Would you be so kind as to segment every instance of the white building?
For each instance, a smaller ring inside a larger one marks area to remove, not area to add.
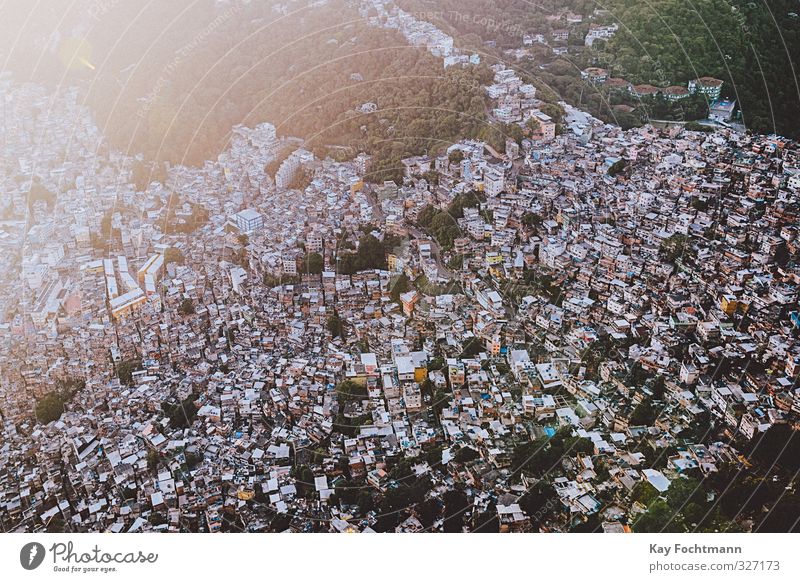
[[[720,97],[723,81],[710,77],[701,77],[701,78],[689,81],[688,86],[689,93],[703,93],[710,101],[718,100]]]
[[[291,154],[282,162],[277,171],[275,177],[275,185],[279,190],[288,188],[295,179],[300,168],[304,165],[313,161],[314,157],[313,153],[301,148],[295,151]]]
[[[250,234],[259,230],[263,227],[263,216],[254,209],[250,208],[241,211],[235,214],[234,217],[236,224],[240,231],[245,234]]]
[[[297,264],[296,257],[292,254],[288,253],[284,253],[281,258],[282,272],[285,275],[297,275]]]
[[[504,178],[504,174],[501,170],[491,167],[485,170],[484,175],[484,191],[487,196],[493,197],[499,195],[503,190],[505,186]]]

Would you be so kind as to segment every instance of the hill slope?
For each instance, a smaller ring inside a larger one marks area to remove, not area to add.
[[[486,68],[447,69],[425,49],[413,48],[396,32],[368,26],[353,4],[342,0],[314,3],[303,1],[276,3],[215,2],[211,0],[177,0],[166,3],[124,2],[99,4],[92,13],[93,2],[83,0],[80,8],[64,11],[57,0],[44,0],[49,9],[35,14],[16,42],[11,37],[0,43],[0,53],[18,78],[63,85],[78,84],[114,148],[133,153],[142,152],[151,160],[199,164],[223,151],[233,125],[272,122],[281,134],[307,138],[313,148],[328,144],[343,144],[349,154],[364,150],[376,156],[377,179],[398,176],[400,157],[438,150],[459,138],[480,136],[502,144],[497,130],[486,125],[482,84],[492,77]],[[378,111],[368,114],[356,113],[356,107],[367,102],[376,103]]]

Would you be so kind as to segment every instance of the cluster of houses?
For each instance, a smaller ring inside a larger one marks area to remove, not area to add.
[[[554,56],[560,56],[568,54],[572,51],[578,51],[586,47],[592,47],[597,40],[606,41],[612,38],[619,29],[619,24],[612,21],[610,12],[601,8],[597,8],[585,17],[567,10],[558,10],[545,16],[546,26],[534,32],[528,32],[522,35],[522,46],[505,52],[507,56],[518,58],[529,56],[531,47],[542,45],[548,47]],[[582,34],[583,45],[571,46],[570,38],[577,34]],[[585,21],[589,21],[588,28]]]
[[[464,54],[455,46],[453,37],[445,33],[433,24],[399,8],[392,0],[363,0],[359,5],[359,13],[365,18],[370,25],[399,31],[411,46],[424,48],[434,56],[442,59],[444,67],[476,65],[480,63],[480,54]]]
[[[5,196],[0,201],[0,268],[9,275],[0,295],[0,521],[5,531],[377,531],[387,523],[377,506],[409,482],[426,483],[423,500],[440,509],[453,489],[467,496],[466,530],[475,514],[491,513],[501,531],[564,531],[596,517],[604,532],[625,532],[646,508],[633,492],[644,482],[661,494],[686,475],[706,475],[740,463],[743,443],[782,423],[795,427],[800,413],[799,270],[797,266],[800,195],[800,148],[779,137],[644,127],[625,131],[567,108],[566,130],[558,136],[529,89],[508,69],[497,67],[488,94],[513,123],[535,116],[543,139],[508,140],[504,154],[479,141],[460,141],[438,155],[406,158],[402,182],[367,183],[371,158],[364,153],[349,161],[315,158],[296,140],[276,137],[273,125],[234,128],[230,148],[200,167],[172,166],[166,178],[136,189],[129,157],[107,149],[74,91],[49,97],[43,89],[0,78],[0,95],[16,112],[3,134],[6,153],[19,163],[0,169]],[[581,440],[580,452],[568,450],[541,476],[515,465],[515,451],[533,442],[547,443],[566,435]],[[68,378],[81,381],[56,420],[40,419],[37,404]],[[418,502],[399,509],[391,531],[439,530],[442,519],[426,523]],[[529,510],[524,494],[540,482],[553,489],[555,500],[539,513]],[[382,250],[378,266],[341,268],[374,239]],[[133,310],[116,310],[114,300],[138,288],[145,298]],[[273,176],[265,169],[287,148],[294,152]],[[446,56],[447,42],[423,31],[427,43]],[[414,28],[401,14],[396,21],[410,35]],[[309,179],[293,190],[300,167]],[[433,209],[436,225],[422,224]]]
[[[712,77],[702,77],[689,81],[687,86],[674,85],[666,87],[657,87],[649,84],[633,85],[624,79],[610,76],[607,70],[599,67],[588,67],[581,72],[581,77],[590,83],[604,87],[611,91],[616,91],[626,93],[638,99],[661,97],[670,102],[677,102],[694,95],[701,95],[709,102],[709,119],[720,122],[728,122],[733,118],[736,108],[736,101],[721,98],[723,81]]]

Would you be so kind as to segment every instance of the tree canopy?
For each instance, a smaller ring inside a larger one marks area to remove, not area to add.
[[[65,410],[65,404],[80,390],[85,386],[85,381],[76,377],[57,380],[55,389],[47,393],[36,402],[35,409],[35,415],[38,422],[45,424],[59,419]]]

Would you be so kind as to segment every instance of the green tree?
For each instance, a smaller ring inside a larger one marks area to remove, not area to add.
[[[776,533],[796,533],[800,532],[800,502],[800,497],[795,493],[782,497],[767,513],[754,529],[755,532]]]
[[[444,367],[445,362],[443,358],[439,356],[437,356],[430,359],[429,363],[427,368],[429,371],[440,370]]]
[[[55,389],[49,392],[36,402],[34,411],[37,421],[43,424],[58,420],[65,410],[65,404],[71,400],[73,396],[85,386],[85,380],[77,378],[66,378],[64,379],[59,379],[56,383]]]
[[[534,441],[521,444],[514,448],[512,455],[512,470],[517,474],[521,471],[534,476],[541,476],[557,468],[560,464],[563,458],[564,450],[558,446],[551,446],[547,438],[543,437]]]
[[[147,452],[147,464],[149,471],[153,472],[159,467],[160,463],[160,457],[158,451],[154,449],[149,449]]]
[[[359,507],[362,513],[365,514],[371,511],[375,508],[375,502],[372,494],[370,490],[366,489],[362,489],[358,494],[356,503]]]
[[[393,301],[398,302],[401,295],[407,292],[411,289],[410,281],[407,275],[403,272],[396,278],[391,288],[391,292],[390,294]]]
[[[464,464],[472,461],[479,458],[479,453],[473,448],[469,446],[464,446],[457,451],[454,456],[454,460],[459,463]]]
[[[525,226],[529,227],[536,229],[540,228],[543,222],[543,218],[538,214],[531,212],[526,212],[522,218],[522,222]]]
[[[651,426],[657,417],[657,411],[653,406],[650,398],[646,398],[636,406],[631,415],[629,420],[629,424],[635,426]]]
[[[626,166],[626,160],[620,159],[610,166],[607,172],[609,176],[615,176],[621,173],[625,170]]]
[[[680,523],[675,521],[675,514],[669,505],[663,500],[657,499],[648,506],[648,510],[637,519],[633,525],[634,531],[642,533],[658,533],[663,531],[672,532],[676,531],[681,532],[685,531]]]
[[[353,274],[357,272],[372,269],[385,269],[387,265],[385,248],[383,243],[370,234],[365,234],[359,239],[358,248],[355,253],[347,252],[338,254],[338,272],[342,274]]]
[[[436,520],[438,519],[441,508],[439,504],[436,500],[431,498],[423,501],[415,506],[414,511],[419,520],[425,528],[431,528]]]
[[[196,395],[191,395],[177,404],[169,402],[163,402],[161,406],[162,410],[168,418],[172,427],[181,429],[190,427],[197,416],[197,408],[195,404]]]
[[[202,453],[195,453],[190,451],[186,451],[184,455],[186,465],[188,470],[191,470],[199,464],[203,459]]]
[[[468,510],[469,506],[468,498],[464,491],[458,489],[446,491],[443,495],[442,499],[444,506],[444,518],[443,529],[445,533],[460,533],[463,529],[466,511]]]
[[[650,389],[652,392],[654,400],[660,400],[664,399],[666,383],[664,377],[658,374],[653,380],[650,385]]]
[[[176,247],[171,247],[165,250],[164,257],[164,263],[167,264],[174,263],[182,265],[185,263],[185,258],[182,250]]]
[[[463,161],[464,157],[463,151],[459,149],[455,149],[448,154],[448,159],[450,163],[455,165],[459,164]]]
[[[472,532],[477,533],[498,533],[500,530],[500,525],[495,503],[490,503],[485,511],[474,515],[472,523]]]
[[[184,298],[180,304],[178,310],[180,314],[185,316],[187,315],[194,314],[195,310],[193,301],[189,298]]]
[[[343,401],[365,399],[368,394],[366,386],[360,384],[349,380],[344,380],[337,385],[335,390],[338,397]]]
[[[133,385],[133,372],[139,369],[142,363],[140,359],[127,359],[116,364],[117,375],[121,383],[129,386]]]
[[[58,420],[64,411],[64,401],[62,395],[56,391],[48,393],[44,396],[36,403],[35,412],[37,420],[42,424],[46,424],[53,421]]]
[[[684,254],[688,247],[688,237],[680,234],[674,234],[662,242],[659,251],[662,257],[669,262],[673,262]]]
[[[310,468],[307,465],[303,464],[295,467],[292,472],[295,479],[295,485],[299,496],[305,498],[312,498],[315,492],[314,475]]]
[[[530,520],[533,526],[537,526],[543,524],[560,506],[560,502],[555,492],[550,484],[544,481],[537,481],[519,500],[520,507]]]
[[[758,434],[751,440],[746,449],[751,458],[767,469],[775,465],[792,474],[796,474],[800,469],[800,433],[787,424],[778,424],[771,426],[764,434]]]
[[[344,321],[335,310],[328,318],[326,325],[329,332],[334,337],[338,337],[345,341],[346,338]]]
[[[291,520],[291,516],[287,514],[283,513],[277,513],[275,515],[270,523],[270,531],[276,533],[284,532],[290,528]]]
[[[635,485],[631,493],[631,499],[634,501],[638,501],[646,507],[648,506],[659,497],[658,490],[651,484],[648,481],[642,480]]]
[[[33,209],[34,203],[38,201],[44,201],[48,207],[52,207],[55,203],[56,199],[56,195],[41,183],[40,178],[35,177],[32,183],[28,196],[28,205],[29,209]]]
[[[302,269],[304,273],[313,274],[319,274],[323,271],[324,265],[324,258],[318,253],[310,253],[304,257]]]

